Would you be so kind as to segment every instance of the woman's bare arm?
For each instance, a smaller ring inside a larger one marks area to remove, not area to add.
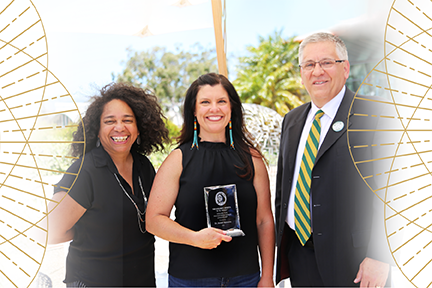
[[[171,242],[190,245],[205,249],[210,249],[215,248],[223,241],[230,241],[231,237],[226,235],[222,230],[211,228],[206,228],[199,231],[193,231],[182,226],[170,218],[170,214],[177,197],[179,188],[179,181],[182,170],[182,154],[180,150],[176,149],[169,155],[160,168],[156,175],[150,195],[146,215],[146,229],[154,235]]]
[[[273,270],[275,250],[275,235],[273,215],[271,209],[271,200],[268,173],[262,158],[258,157],[253,157],[253,161],[255,170],[255,174],[253,184],[256,190],[258,203],[257,210],[257,219],[256,219],[258,234],[258,240],[262,266],[262,274],[260,282],[258,283],[258,287],[274,287],[273,276]]]
[[[55,244],[69,241],[73,239],[74,233],[73,227],[86,211],[86,209],[79,204],[71,197],[65,192],[59,192],[54,194],[52,199],[56,202],[50,202],[49,207],[50,212],[48,216],[48,244]]]

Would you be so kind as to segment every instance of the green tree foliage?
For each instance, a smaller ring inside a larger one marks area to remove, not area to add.
[[[250,103],[259,104],[273,109],[283,116],[290,110],[304,103],[309,98],[303,87],[298,66],[298,47],[299,43],[294,42],[294,37],[284,40],[281,36],[281,31],[277,31],[265,38],[259,36],[259,47],[248,46],[249,56],[239,58],[239,63],[236,68],[237,74],[237,78],[233,82],[241,98],[244,103]]]
[[[207,49],[197,43],[191,47],[188,52],[183,51],[179,45],[174,52],[169,51],[164,47],[154,47],[146,51],[139,52],[128,49],[128,59],[125,63],[125,68],[119,75],[112,75],[114,81],[119,82],[128,82],[140,87],[149,89],[155,93],[166,111],[174,107],[178,107],[183,101],[185,93],[190,84],[201,75],[207,73],[217,71],[216,60],[216,54],[214,49]]]
[[[175,141],[176,138],[180,136],[180,131],[181,129],[171,121],[168,119],[165,120],[165,125],[169,132],[169,139],[170,137],[171,141]]]
[[[171,151],[176,148],[176,144],[177,142],[176,140],[180,135],[181,128],[176,125],[171,121],[168,119],[165,120],[165,125],[169,132],[169,137],[171,141],[171,143],[167,145],[166,145],[164,150],[155,152],[149,155],[150,160],[153,165],[156,169],[158,169]]]

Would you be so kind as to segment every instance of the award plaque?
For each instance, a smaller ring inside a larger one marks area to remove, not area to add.
[[[235,183],[228,185],[223,185],[207,187],[204,187],[204,191],[207,221],[208,227],[214,227],[226,231],[229,236],[233,237],[245,235],[240,226],[240,219],[237,198],[237,192]]]

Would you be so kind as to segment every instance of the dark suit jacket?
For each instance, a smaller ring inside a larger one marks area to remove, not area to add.
[[[353,101],[354,93],[347,89],[336,115],[318,152],[312,173],[311,194],[312,223],[314,239],[315,255],[320,275],[326,286],[352,286],[361,262],[367,255],[367,251],[370,238],[373,194],[359,175],[352,161],[348,145],[347,128],[353,123],[347,123],[347,116]],[[298,179],[293,179],[294,168],[299,141],[307,115],[311,107],[310,102],[288,112],[283,121],[278,165],[276,191],[276,238],[278,250],[277,256],[276,281],[278,282],[288,276],[283,268],[286,254],[280,251],[289,246],[291,241],[297,237],[292,229],[284,229],[288,204],[292,183]],[[341,120],[344,124],[344,128],[336,133],[332,128],[332,124]],[[281,244],[283,235],[285,243]]]

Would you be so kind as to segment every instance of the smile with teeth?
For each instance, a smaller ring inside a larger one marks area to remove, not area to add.
[[[211,116],[207,117],[207,118],[212,121],[216,121],[222,119],[222,116]]]
[[[328,81],[318,81],[314,82],[314,84],[318,85],[326,83]]]
[[[116,142],[122,142],[127,140],[129,136],[125,136],[121,137],[110,137]]]

